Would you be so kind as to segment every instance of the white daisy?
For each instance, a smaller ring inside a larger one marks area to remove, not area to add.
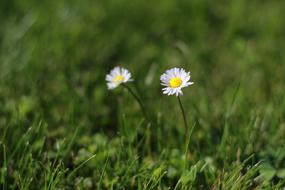
[[[131,81],[132,81],[131,74],[127,69],[118,67],[116,67],[112,70],[111,70],[110,74],[107,74],[106,77],[107,85],[109,90],[113,89],[120,85],[121,83],[125,83]]]
[[[168,70],[163,74],[162,74],[160,78],[161,82],[161,86],[162,85],[166,87],[162,89],[164,95],[165,94],[170,95],[174,95],[174,93],[177,97],[180,93],[180,95],[183,95],[182,90],[182,88],[187,87],[193,84],[195,84],[189,80],[191,79],[190,72],[186,72],[184,69],[180,68],[173,68]]]

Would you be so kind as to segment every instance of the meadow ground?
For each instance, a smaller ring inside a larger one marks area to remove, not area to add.
[[[106,189],[110,190],[193,189],[231,190],[256,189],[282,189],[285,185],[285,36],[285,0],[233,0],[229,1],[195,0],[159,0],[155,1],[133,0],[87,0],[83,1],[71,0],[0,0],[0,189]],[[175,96],[162,95],[159,77],[167,68],[181,67],[191,71],[194,85],[184,90],[184,94],[181,98],[190,127],[195,126],[190,141],[188,154],[186,155],[188,166],[184,168],[185,150],[185,131],[179,105]],[[121,86],[113,91],[107,91],[105,76],[114,66],[122,66],[129,69],[135,80],[128,84],[143,101],[150,121],[145,121],[138,105],[129,92]]]

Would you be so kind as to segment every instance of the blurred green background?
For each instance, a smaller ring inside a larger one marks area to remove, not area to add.
[[[1,174],[0,183],[4,189],[36,189],[40,186],[44,189],[60,188],[65,189],[165,189],[172,189],[180,178],[185,188],[210,189],[278,188],[283,185],[285,176],[285,76],[285,16],[284,12],[285,0],[233,0],[229,1],[193,0],[160,0],[154,1],[132,0],[87,0],[83,1],[69,0],[50,1],[22,0],[1,0],[0,5],[0,159]],[[193,167],[188,173],[182,170],[184,133],[182,119],[176,98],[162,95],[159,77],[167,69],[172,67],[181,67],[191,71],[195,84],[185,91],[182,101],[187,113],[189,125],[196,124],[190,145],[191,154],[189,162],[195,167],[206,166],[195,173]],[[144,102],[153,123],[149,129],[144,123],[138,105],[127,92],[121,88],[111,91],[107,90],[105,76],[115,66],[121,66],[129,69],[135,80],[131,85]],[[96,157],[77,170],[73,170],[95,153]],[[249,173],[246,169],[258,163],[258,168]],[[138,145],[138,139],[145,138],[142,145]],[[168,172],[160,178],[164,172]]]

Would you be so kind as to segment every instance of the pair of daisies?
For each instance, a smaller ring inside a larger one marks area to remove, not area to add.
[[[182,87],[183,88],[187,87],[195,83],[190,81],[191,78],[190,73],[181,68],[172,68],[163,73],[160,78],[161,84],[161,85],[165,87],[162,89],[163,93],[163,94],[172,95],[177,95],[175,96],[183,95],[182,91]],[[120,84],[130,82],[128,81],[133,81],[131,74],[127,69],[119,67],[115,67],[106,77],[107,85],[110,90],[115,88],[119,86]]]

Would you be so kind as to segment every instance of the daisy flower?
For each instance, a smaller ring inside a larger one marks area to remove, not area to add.
[[[162,74],[160,78],[162,87],[163,86],[165,86],[166,87],[162,89],[163,93],[163,94],[172,95],[177,95],[175,96],[183,95],[182,90],[182,88],[187,87],[193,84],[195,84],[189,80],[191,79],[190,72],[186,72],[184,69],[180,68],[173,68],[168,70],[163,74]]]
[[[133,80],[131,74],[127,69],[118,67],[116,67],[112,70],[111,70],[110,74],[107,74],[106,77],[107,85],[109,90],[111,90],[119,86],[120,84],[128,82]]]

